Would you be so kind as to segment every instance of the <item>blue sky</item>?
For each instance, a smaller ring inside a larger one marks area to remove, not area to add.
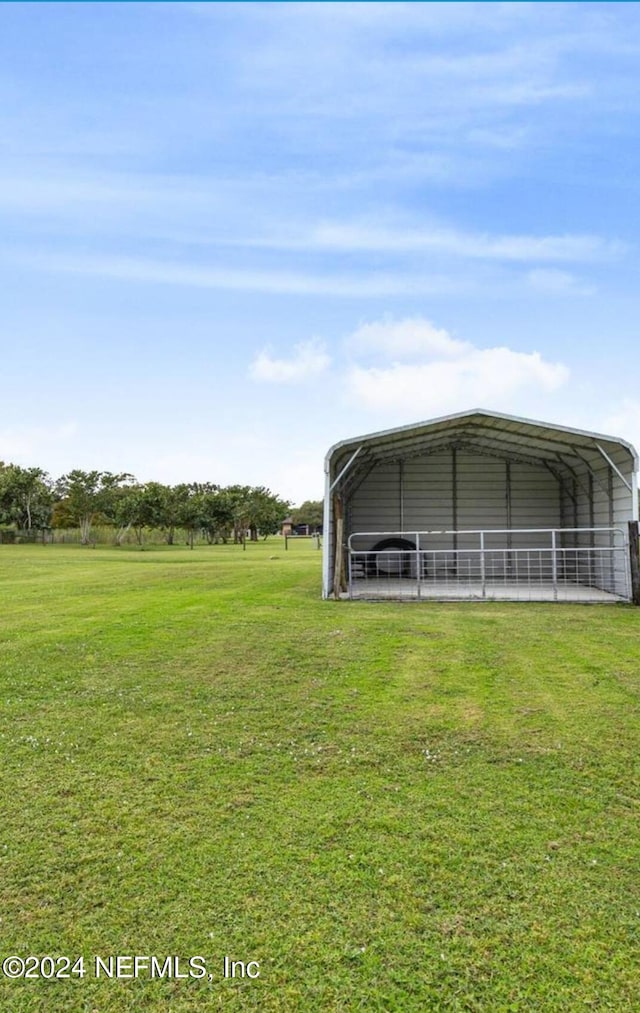
[[[640,169],[640,7],[635,4],[188,4],[0,4],[0,334],[0,459],[42,466],[55,477],[74,467],[130,471],[142,480],[262,483],[295,502],[323,495],[323,454],[339,439],[477,406],[618,435],[640,444],[638,372]]]

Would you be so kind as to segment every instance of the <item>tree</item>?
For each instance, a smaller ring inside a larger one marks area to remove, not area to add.
[[[207,484],[197,486],[197,494],[199,498],[202,527],[209,544],[213,544],[218,538],[226,542],[233,527],[234,518],[233,511],[233,500],[226,489],[222,489],[214,485]]]
[[[144,497],[146,506],[147,526],[164,531],[167,544],[173,545],[175,529],[180,523],[180,499],[181,493],[177,492],[176,488],[152,481],[145,484],[144,489]]]
[[[28,530],[47,527],[51,518],[52,506],[52,494],[51,483],[46,473],[38,467],[25,468],[12,464],[6,465],[0,464],[0,518],[4,523],[15,524],[19,529]]]
[[[234,530],[234,538],[236,542],[244,538],[244,534],[248,529],[251,541],[257,541],[259,531],[265,537],[278,531],[284,518],[290,509],[290,504],[272,493],[266,487],[255,487],[235,485],[228,487],[225,491],[231,499]]]
[[[322,501],[304,501],[301,506],[293,510],[292,515],[292,520],[294,525],[306,525],[310,528],[316,531],[322,527],[324,514],[324,505]]]
[[[250,507],[250,525],[251,539],[255,541],[259,531],[265,538],[270,534],[276,534],[280,529],[284,518],[289,512],[291,504],[287,501],[281,499],[265,487],[256,487],[252,489],[249,501]]]
[[[114,509],[117,495],[124,483],[131,483],[135,481],[134,477],[128,473],[115,474],[108,472],[93,471],[87,472],[76,469],[60,478],[56,484],[56,492],[59,498],[64,500],[68,514],[80,529],[82,544],[89,544],[91,527],[97,514],[104,514],[109,520],[113,520]]]
[[[111,490],[110,501],[107,505],[107,517],[115,526],[115,543],[121,545],[128,531],[133,528],[138,544],[142,547],[144,540],[144,528],[150,526],[148,503],[145,497],[145,487],[136,484],[117,487]]]
[[[173,491],[176,499],[176,512],[177,522],[180,527],[184,528],[187,533],[188,543],[193,550],[195,534],[203,527],[203,520],[202,497],[197,491],[197,484],[182,483],[174,487]]]

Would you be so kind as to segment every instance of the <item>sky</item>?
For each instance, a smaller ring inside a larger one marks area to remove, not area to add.
[[[323,456],[338,440],[478,407],[619,436],[640,445],[639,328],[640,314],[640,5],[610,3],[354,3],[11,3],[0,7],[0,460],[42,467],[54,478],[74,468],[130,472],[143,481],[262,484],[295,504],[323,496]]]

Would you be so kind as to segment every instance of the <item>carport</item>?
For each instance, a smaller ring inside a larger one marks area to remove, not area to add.
[[[479,599],[606,602],[630,601],[637,596],[638,455],[629,442],[614,437],[478,409],[339,442],[326,456],[323,580],[323,596],[381,599]]]

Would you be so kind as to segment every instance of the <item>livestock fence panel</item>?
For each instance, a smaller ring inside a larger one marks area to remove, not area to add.
[[[620,527],[594,528],[540,528],[427,531],[359,532],[350,535],[347,542],[348,597],[355,598],[459,600],[570,601],[600,602],[627,601],[631,600],[631,581],[627,531]]]

